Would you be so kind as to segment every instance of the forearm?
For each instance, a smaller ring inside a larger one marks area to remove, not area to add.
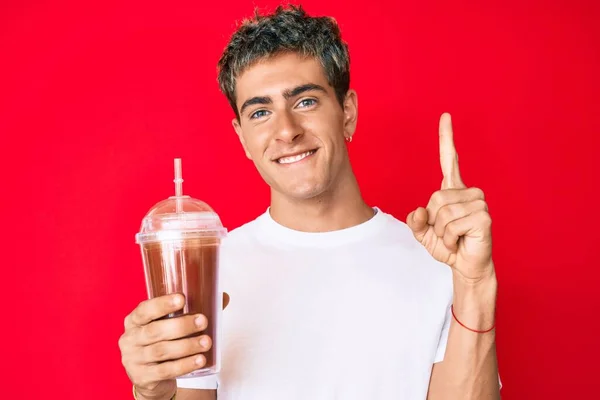
[[[134,396],[136,400],[170,400],[177,391],[176,383],[174,381],[167,384],[163,384],[158,391],[147,393],[146,391],[138,389],[134,387]]]
[[[216,400],[216,390],[202,390],[192,389],[174,388],[172,393],[175,393],[176,389],[176,400]],[[161,395],[157,397],[144,397],[141,393],[136,393],[137,400],[170,400],[173,396],[173,394]]]
[[[184,389],[178,388],[176,400],[216,400],[216,390],[204,390],[188,389]]]
[[[495,343],[495,330],[485,333],[475,333],[465,328],[452,319],[444,361],[435,365],[432,372],[428,400],[451,400],[486,399],[495,400],[500,398],[497,362]],[[488,278],[477,283],[466,283],[455,277],[454,292],[454,313],[460,322],[473,330],[486,330],[495,324],[495,307],[497,291],[497,285],[495,274]]]

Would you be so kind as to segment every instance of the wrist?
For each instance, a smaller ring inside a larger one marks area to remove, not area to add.
[[[156,390],[152,391],[149,391],[133,386],[134,398],[137,400],[172,400],[177,392],[176,382],[171,383],[173,384],[165,385],[168,387],[162,388],[158,393]]]
[[[497,281],[492,265],[490,274],[476,281],[468,281],[454,273],[454,289],[453,310],[457,318],[465,325],[476,330],[487,330],[495,324],[495,316],[497,292]]]

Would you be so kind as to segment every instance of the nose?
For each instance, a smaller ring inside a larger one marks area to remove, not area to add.
[[[276,126],[275,133],[276,139],[287,143],[291,143],[297,138],[303,134],[303,129],[300,123],[296,119],[292,113],[287,112],[276,114]]]

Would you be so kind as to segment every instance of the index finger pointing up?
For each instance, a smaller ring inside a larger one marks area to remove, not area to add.
[[[449,189],[464,188],[465,186],[462,181],[460,174],[458,162],[458,156],[454,145],[452,124],[450,114],[445,113],[440,117],[439,130],[439,140],[440,162],[443,178],[441,189]]]

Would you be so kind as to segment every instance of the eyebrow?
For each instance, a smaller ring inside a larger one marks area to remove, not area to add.
[[[290,98],[295,97],[305,92],[310,91],[317,91],[326,92],[325,88],[319,85],[311,83],[307,83],[309,84],[304,84],[291,89],[287,89],[283,91],[282,95],[286,100]],[[267,96],[255,96],[245,101],[242,106],[240,110],[240,115],[243,114],[244,110],[250,106],[258,104],[264,105],[273,103],[271,97]]]

